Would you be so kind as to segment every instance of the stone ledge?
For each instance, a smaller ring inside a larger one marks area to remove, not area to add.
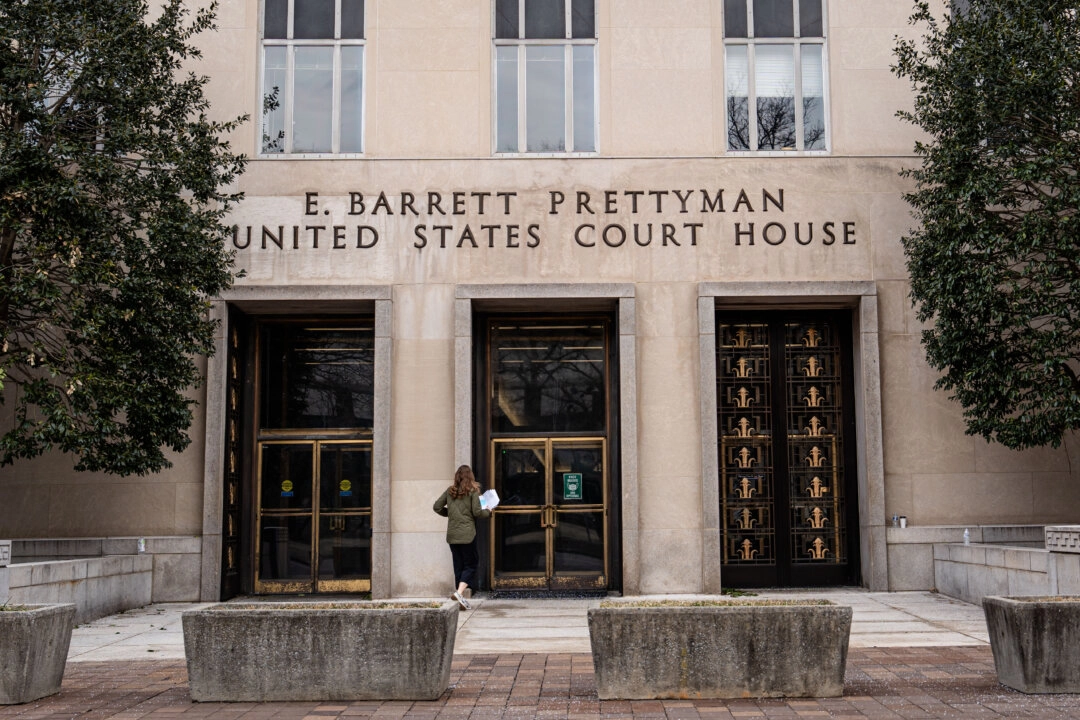
[[[71,603],[76,606],[76,622],[82,623],[123,610],[145,606],[151,602],[152,570],[153,558],[148,555],[130,555],[80,558],[15,564],[8,569],[8,588],[5,592],[9,601],[16,604]]]
[[[1045,548],[1053,552],[1080,554],[1080,525],[1058,525],[1056,526],[1046,526],[1045,531]]]
[[[1043,525],[954,525],[914,526],[910,525],[906,528],[886,526],[887,544],[959,543],[963,541],[963,533],[966,528],[969,532],[969,539],[972,544],[989,544],[1001,546],[1036,547],[1040,546],[1043,540]],[[1079,531],[1080,526],[1075,526]]]

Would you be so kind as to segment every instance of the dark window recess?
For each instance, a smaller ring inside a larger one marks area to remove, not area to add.
[[[491,331],[491,371],[493,379],[491,404],[492,431],[498,433],[543,432],[602,432],[605,427],[605,352],[604,329],[602,325],[565,326],[554,328],[495,324]]]
[[[335,6],[333,0],[294,0],[294,28],[293,37],[297,39],[334,39]]]
[[[800,0],[800,37],[824,37],[823,28],[822,0]]]
[[[754,26],[754,35],[759,38],[766,37],[794,37],[794,21],[792,0],[753,0]]]
[[[343,39],[362,39],[365,37],[364,32],[364,0],[341,0],[341,30],[340,37]]]
[[[271,39],[283,39],[287,37],[288,10],[288,0],[266,0],[264,14],[264,37]]]
[[[745,0],[725,0],[724,5],[724,36],[727,38],[743,38],[747,37],[748,28],[747,17],[747,8]]]
[[[531,0],[525,4],[525,38],[566,38],[565,0]]]
[[[374,332],[370,327],[334,329],[307,328],[291,324],[265,326],[261,354],[265,375],[261,383],[261,427],[265,429],[372,428],[374,372]]]
[[[572,9],[572,38],[594,38],[596,34],[595,25],[595,4],[594,0],[573,0]]]
[[[513,39],[519,37],[519,6],[517,0],[496,0],[496,38],[508,38]]]

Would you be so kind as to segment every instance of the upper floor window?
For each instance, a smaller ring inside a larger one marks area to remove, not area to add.
[[[727,123],[727,150],[732,151],[785,151],[824,150],[828,148],[825,100],[825,39],[822,0],[724,0],[725,92]]]
[[[264,0],[262,59],[262,123],[261,152],[265,154],[292,153],[360,153],[363,148],[364,0]]]
[[[494,78],[495,110],[495,151],[499,153],[555,153],[596,151],[596,0],[495,0]]]

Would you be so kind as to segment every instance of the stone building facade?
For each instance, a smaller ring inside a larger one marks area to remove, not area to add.
[[[696,594],[733,586],[861,585],[878,591],[933,587],[932,541],[959,540],[965,527],[1072,522],[1080,499],[1077,444],[1016,454],[965,434],[960,409],[939,391],[922,355],[900,241],[913,222],[902,196],[916,134],[894,116],[911,102],[910,89],[890,73],[894,37],[910,35],[908,4],[857,0],[281,0],[223,0],[200,67],[219,116],[252,115],[231,141],[251,158],[231,241],[244,276],[213,307],[221,325],[217,353],[206,361],[192,448],[160,476],[124,478],[73,473],[59,455],[0,470],[0,535],[16,538],[148,538],[163,599],[215,599],[239,593],[370,592],[377,597],[444,596],[452,581],[444,521],[429,509],[462,463],[503,501],[479,534],[484,589]]]

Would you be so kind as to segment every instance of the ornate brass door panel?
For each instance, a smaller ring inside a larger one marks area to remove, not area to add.
[[[542,440],[496,440],[492,442],[492,485],[499,494],[502,504],[493,512],[490,555],[493,559],[491,585],[493,589],[603,589],[607,587],[607,525],[605,477],[605,441],[601,438],[547,438]]]
[[[608,430],[610,419],[608,376],[611,348],[609,319],[598,316],[563,317],[556,318],[514,317],[489,319],[485,324],[485,411],[487,422],[481,433],[488,451],[482,461],[489,485],[498,491],[501,501],[489,524],[489,582],[492,589],[608,589],[610,547]]]
[[[252,373],[248,369],[250,337],[249,324],[244,314],[230,307],[228,317],[228,338],[226,356],[225,426],[222,501],[222,554],[220,598],[226,600],[244,592],[245,584],[250,591],[250,572],[245,574],[245,548],[250,546],[250,494],[245,491],[244,477],[250,462],[250,440],[244,420],[244,410],[249,404],[248,390]]]
[[[850,360],[850,317],[844,312],[811,314],[777,313],[717,317],[717,373],[722,552],[722,584],[729,586],[797,586],[854,583],[858,581],[857,507]]]

